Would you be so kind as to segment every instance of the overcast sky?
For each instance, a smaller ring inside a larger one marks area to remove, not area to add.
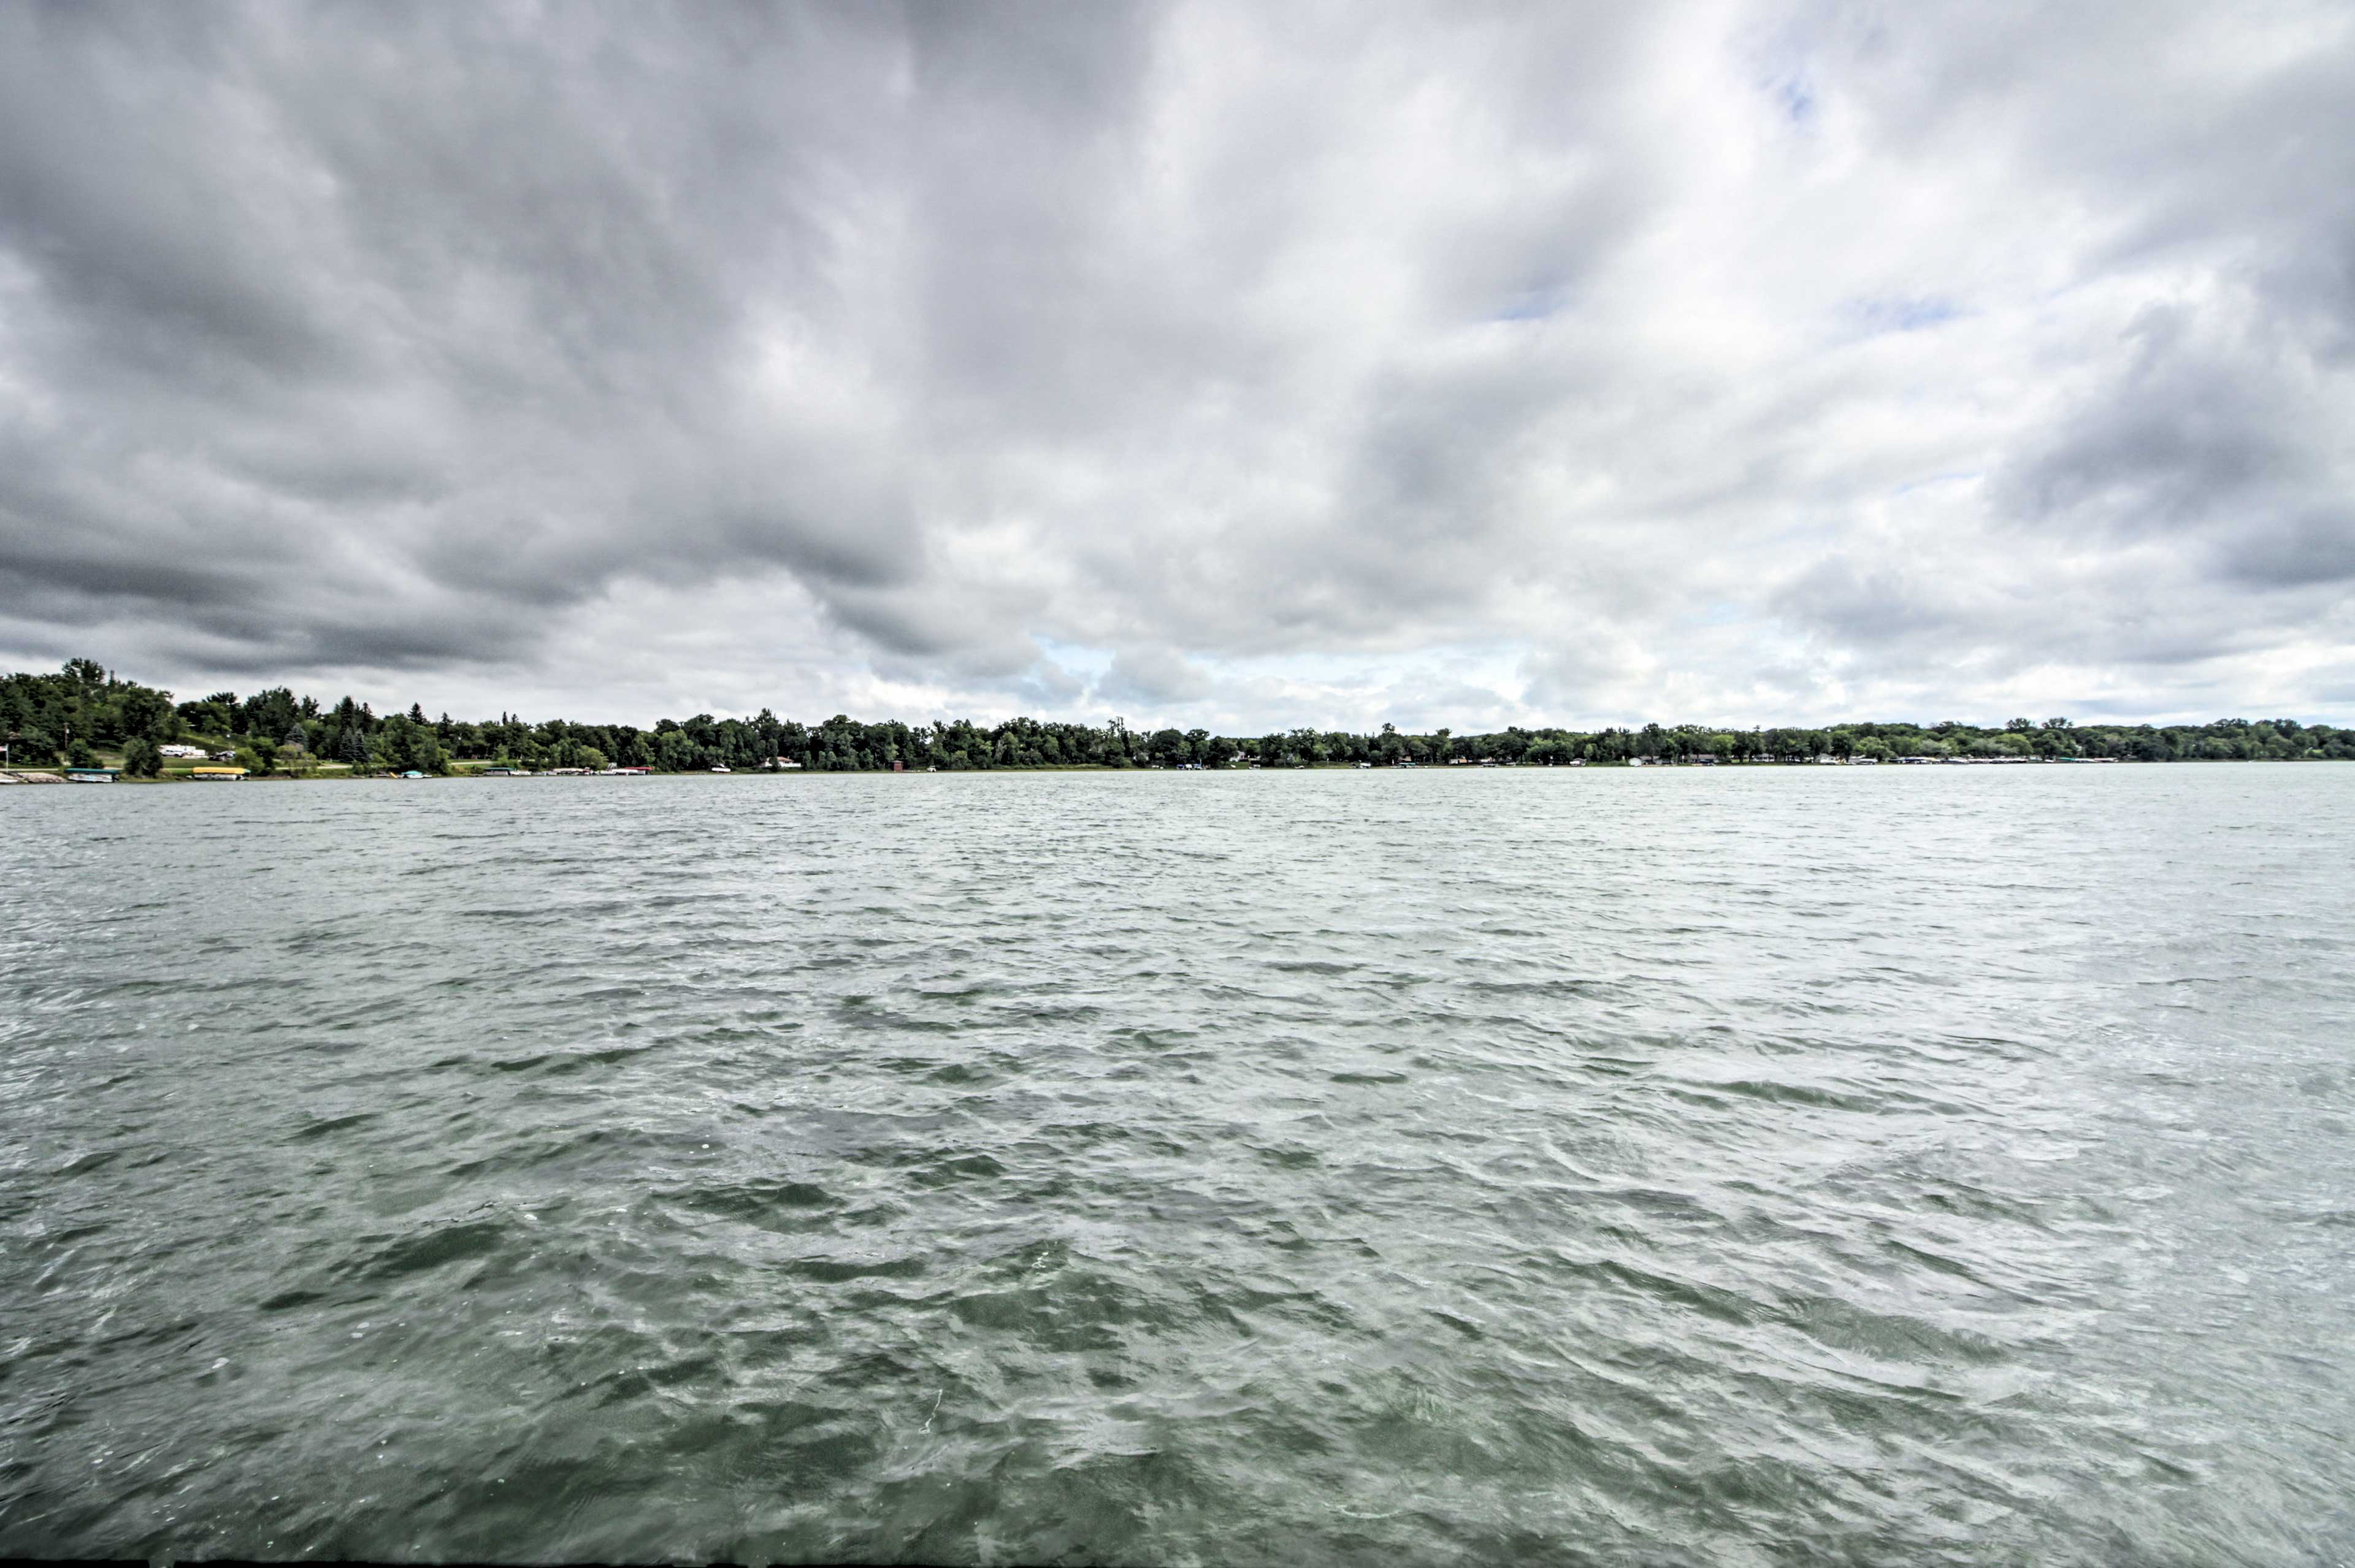
[[[2355,6],[2331,4],[1974,4],[881,5],[16,4],[0,6],[0,664],[41,668],[81,654],[188,695],[273,684],[455,710],[642,720],[689,712],[1088,718],[1221,728],[2073,716],[2355,719]]]

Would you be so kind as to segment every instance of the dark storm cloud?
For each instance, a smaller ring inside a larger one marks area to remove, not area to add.
[[[0,640],[24,658],[80,648],[169,680],[383,671],[596,694],[601,677],[664,702],[1127,706],[1247,721],[1372,721],[1446,693],[1508,717],[1568,718],[2076,691],[2163,709],[2240,675],[2291,703],[2345,688],[2355,524],[2355,76],[2344,10],[2328,5],[1870,6],[1734,2],[1709,11],[1124,5],[1056,6],[17,5],[0,15]],[[645,674],[666,667],[736,674],[689,690]]]
[[[251,573],[283,567],[279,610],[299,626],[310,604],[368,583],[379,602],[334,603],[341,619],[307,628],[331,657],[346,637],[354,659],[414,640],[400,629],[486,588],[526,611],[580,602],[624,571],[693,574],[766,560],[826,579],[872,584],[904,574],[911,520],[883,461],[790,420],[751,430],[728,400],[755,286],[795,287],[824,247],[792,190],[796,156],[824,156],[828,105],[844,119],[856,98],[844,77],[880,82],[897,46],[841,27],[812,37],[793,15],[772,26],[724,10],[616,31],[580,13],[570,33],[498,8],[238,11],[19,9],[6,13],[0,125],[0,232],[14,264],[11,349],[37,394],[10,441],[50,458],[6,484],[9,564],[30,576],[89,577],[90,551],[37,548],[48,539],[120,533],[143,510],[195,523],[175,554],[212,559],[206,581],[244,598]],[[126,572],[105,587],[200,615],[214,597]],[[96,475],[77,510],[22,489],[46,465]],[[739,49],[763,66],[756,92]]]

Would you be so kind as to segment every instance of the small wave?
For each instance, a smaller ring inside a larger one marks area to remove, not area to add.
[[[507,1242],[507,1228],[496,1220],[482,1219],[433,1222],[418,1231],[393,1240],[345,1266],[342,1272],[367,1280],[388,1281],[492,1255]]]

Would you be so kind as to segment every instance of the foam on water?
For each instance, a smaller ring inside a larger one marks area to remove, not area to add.
[[[2355,1552],[2355,1127],[2349,1041],[2355,769],[2248,765],[2202,768],[1397,773],[583,780],[16,793],[0,827],[0,1552],[518,1560],[2307,1562]]]

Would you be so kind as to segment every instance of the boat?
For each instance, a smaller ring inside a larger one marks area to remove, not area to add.
[[[709,771],[714,773],[729,773],[732,772],[730,768],[723,764],[712,766]]]

